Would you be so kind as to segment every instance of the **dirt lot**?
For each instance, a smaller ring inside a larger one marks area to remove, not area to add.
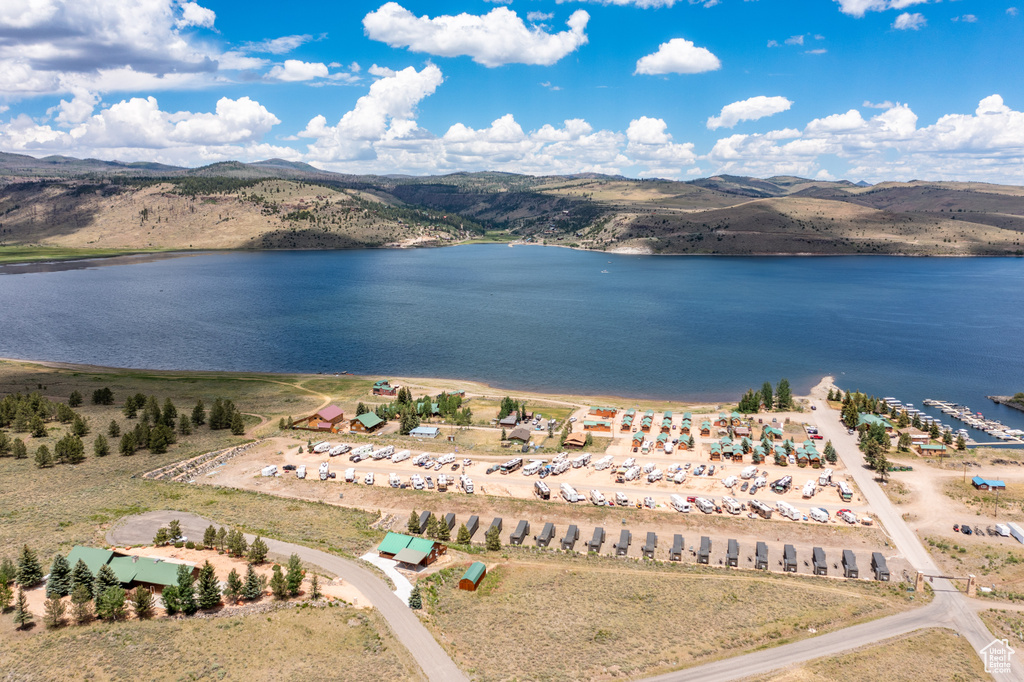
[[[466,563],[419,582],[426,597],[427,622],[461,667],[477,680],[582,680],[653,674],[806,637],[812,629],[819,632],[900,611],[915,603],[895,586],[873,583],[848,583],[742,572],[730,575],[689,567],[627,564],[601,557],[531,557],[522,549],[490,570],[475,593],[457,590],[457,584]]]
[[[31,633],[4,632],[0,640],[0,653],[6,678],[22,680],[42,679],[39,671],[44,670],[46,680],[181,680],[252,679],[256,669],[258,679],[331,679],[342,669],[346,680],[421,679],[419,672],[405,651],[392,636],[383,620],[375,612],[335,606],[277,610],[260,616],[203,618],[70,626],[54,631]]]
[[[961,682],[967,680],[986,680],[991,678],[984,670],[983,663],[966,640],[946,629],[931,629],[840,656],[819,659],[789,670],[751,680],[751,682],[848,682],[852,680],[886,680],[890,682],[918,682],[925,679],[931,682]]]

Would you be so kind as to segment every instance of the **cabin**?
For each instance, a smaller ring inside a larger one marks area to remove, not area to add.
[[[486,575],[486,567],[484,563],[478,561],[472,563],[463,575],[459,582],[459,589],[467,591],[475,591],[483,579]]]
[[[1005,490],[1005,481],[999,480],[985,479],[979,476],[974,476],[972,479],[972,483],[975,488],[979,490]]]
[[[380,557],[390,559],[409,566],[422,567],[428,566],[433,563],[442,555],[446,553],[447,547],[439,542],[425,538],[389,532],[378,546],[377,550]]]
[[[729,539],[727,545],[727,565],[731,567],[738,567],[739,548],[738,541],[734,539]]]
[[[663,450],[665,449],[665,446],[669,439],[669,433],[660,433],[657,438],[655,444],[656,449]]]
[[[616,408],[606,407],[594,407],[592,406],[589,411],[589,415],[606,419],[614,419],[618,411]]]
[[[687,436],[691,435],[692,422],[688,419],[684,419],[681,423],[680,428],[680,433]]]
[[[548,547],[556,534],[556,530],[554,524],[548,521],[543,527],[542,531],[535,539],[538,547]]]
[[[646,433],[650,431],[652,427],[653,421],[653,411],[648,410],[644,415],[641,421],[640,430]]]
[[[638,432],[633,434],[632,439],[632,447],[637,448],[643,445],[644,437],[644,433]]]
[[[783,568],[784,572],[797,572],[798,567],[795,547],[791,544],[784,545],[783,560]]]
[[[671,430],[673,414],[669,411],[665,411],[663,415],[661,426],[661,431],[664,433],[669,433]]]
[[[720,442],[715,442],[710,444],[710,461],[720,461],[722,458],[722,447]]]
[[[529,426],[516,426],[507,436],[507,440],[515,440],[524,443],[529,442],[532,436]]]
[[[372,395],[391,396],[396,396],[400,387],[397,385],[391,386],[389,380],[379,380],[373,384],[372,391]]]
[[[703,420],[700,426],[700,435],[703,437],[709,437],[711,429],[711,424],[708,420]]]
[[[919,454],[923,456],[943,456],[947,454],[948,450],[947,446],[940,444],[935,444],[925,443],[916,445]]]
[[[629,410],[622,419],[621,426],[621,431],[628,431],[632,429],[634,419],[635,411],[633,410]]]
[[[681,534],[674,534],[673,543],[672,547],[669,552],[669,561],[681,561],[683,549],[685,545],[684,538]]]
[[[610,433],[612,430],[612,422],[607,420],[585,420],[583,423],[583,427],[585,431],[593,431]]]
[[[727,413],[723,412],[715,418],[714,422],[714,426],[724,428],[730,425],[729,417]]]
[[[730,416],[730,425],[734,427],[739,427],[742,423],[742,417],[739,412],[733,411]]]
[[[762,432],[762,440],[767,437],[771,440],[778,440],[783,438],[783,433],[782,429],[769,425],[765,425]]]
[[[358,433],[372,433],[378,430],[386,424],[386,421],[382,419],[372,412],[368,412],[358,416],[350,422],[350,431]]]
[[[519,421],[517,412],[513,412],[498,421],[498,426],[504,428],[511,428],[516,426]]]
[[[177,585],[179,565],[187,565],[194,578],[198,575],[198,569],[194,564],[170,559],[148,557],[116,551],[83,546],[74,546],[67,558],[68,564],[72,569],[81,559],[95,576],[103,565],[108,565],[114,573],[122,587],[126,590],[142,586],[157,592],[170,585]]]
[[[894,427],[887,419],[871,413],[860,413],[858,416],[858,427],[863,426],[869,427],[880,423],[887,433],[891,433]]]
[[[707,536],[701,536],[700,546],[697,555],[697,563],[702,564],[709,564],[712,545],[710,538]]]
[[[479,515],[471,515],[466,525],[466,527],[469,533],[471,539],[478,529],[479,527]]]
[[[586,435],[582,432],[577,432],[568,435],[562,445],[567,448],[576,448],[576,449],[585,447],[586,443]]]
[[[619,541],[613,545],[617,556],[626,556],[631,543],[631,533],[629,530],[623,529],[620,533]]]
[[[605,540],[605,530],[601,527],[596,527],[594,531],[591,539],[587,544],[587,548],[589,552],[600,552],[602,546]]]
[[[344,414],[341,408],[333,404],[325,407],[313,414],[302,418],[293,422],[293,428],[298,429],[337,433],[344,428]]]
[[[795,451],[795,455],[797,462],[798,467],[803,468],[807,466],[809,462],[808,456],[803,448],[799,448]]]
[[[428,438],[432,439],[437,437],[440,433],[440,428],[435,426],[419,426],[414,428],[410,431],[409,435],[416,438]]]

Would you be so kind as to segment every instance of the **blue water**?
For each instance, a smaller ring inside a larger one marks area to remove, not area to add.
[[[841,386],[918,404],[928,397],[964,402],[992,417],[1024,429],[1024,414],[990,404],[983,396],[1024,391],[1024,259],[918,259],[871,257],[778,258],[643,257],[547,248],[485,245],[441,249],[213,254],[135,264],[26,273],[10,266],[0,278],[0,356],[130,367],[291,372],[325,372],[466,378],[515,389],[680,399],[735,399],[745,390],[786,376],[800,393],[830,373]]]

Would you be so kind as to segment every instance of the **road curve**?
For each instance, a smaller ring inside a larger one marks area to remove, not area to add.
[[[367,597],[388,623],[396,637],[407,649],[431,682],[469,681],[444,651],[414,613],[388,588],[387,584],[374,574],[352,561],[308,547],[264,537],[271,553],[286,556],[295,553],[303,560],[331,572],[349,582]],[[202,537],[204,530],[213,522],[191,513],[168,511],[154,511],[121,519],[107,534],[107,541],[114,545],[138,545],[151,543],[157,529],[175,519],[180,521],[183,532],[189,537]],[[246,534],[247,540],[251,541],[254,536]]]

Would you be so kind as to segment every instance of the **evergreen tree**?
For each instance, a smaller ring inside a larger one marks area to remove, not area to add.
[[[289,595],[293,597],[298,595],[300,591],[303,578],[304,572],[301,560],[298,555],[293,553],[289,559],[286,579]]]
[[[956,443],[956,449],[961,452],[966,450],[966,442],[964,436],[961,434],[959,434]]]
[[[203,426],[206,422],[206,411],[202,400],[199,399],[192,411],[191,422],[197,426]]]
[[[77,437],[82,437],[88,434],[90,430],[87,421],[83,418],[76,415],[72,423],[72,431]]]
[[[162,590],[161,595],[161,600],[164,606],[165,611],[168,616],[173,616],[181,611],[180,604],[178,597],[178,587],[175,585],[169,585]]]
[[[70,423],[73,421],[76,415],[69,405],[61,403],[57,405],[57,410],[56,414],[58,421],[65,424]]]
[[[275,599],[282,600],[287,598],[288,594],[288,584],[282,571],[280,566],[275,564],[270,582],[271,591]]]
[[[400,426],[400,435],[409,435],[409,433],[420,425],[420,419],[410,408],[401,415]]]
[[[199,608],[196,596],[195,586],[191,567],[184,564],[178,566],[177,577],[177,596],[180,610],[184,615],[189,616],[193,615]]]
[[[587,432],[585,439],[584,447],[591,447],[593,444],[593,437],[591,432]]]
[[[102,434],[98,434],[94,442],[94,453],[96,457],[106,457],[109,453],[109,445],[106,437]]]
[[[116,420],[112,419],[109,424],[107,432],[110,438],[115,439],[120,437],[121,433],[121,428]]]
[[[145,587],[139,586],[133,592],[131,598],[132,610],[137,619],[142,620],[148,619],[153,616],[154,602],[153,595],[151,591]]]
[[[222,593],[229,603],[234,603],[243,596],[244,584],[236,570],[233,567],[227,578],[225,586]]]
[[[259,599],[263,593],[259,577],[255,571],[252,564],[249,564],[242,594],[243,598],[248,601]]]
[[[413,587],[408,600],[409,609],[418,610],[422,609],[422,596],[418,584]]]
[[[830,464],[835,464],[837,461],[837,452],[829,439],[826,444],[824,449],[824,453],[826,461]]]
[[[44,623],[48,629],[55,629],[64,625],[66,610],[66,605],[60,596],[51,596],[46,599],[44,606]]]
[[[91,600],[94,580],[94,577],[91,571],[83,560],[79,559],[72,570],[71,579],[71,584],[72,596],[79,587],[85,588],[88,592],[89,596]]]
[[[188,436],[192,434],[192,421],[188,415],[182,414],[179,419],[178,429],[180,434],[183,436]]]
[[[915,429],[921,429],[923,424],[919,414],[915,414],[911,422]]]
[[[764,405],[766,410],[771,410],[774,404],[773,397],[773,390],[770,382],[765,382],[762,387],[760,394],[760,400]]]
[[[437,529],[435,538],[442,542],[449,542],[451,538],[450,529],[447,524],[443,519],[438,519],[437,525]]]
[[[134,396],[128,396],[125,401],[122,411],[125,417],[129,419],[135,419],[137,416],[138,406],[136,403]]]
[[[176,541],[183,537],[183,536],[179,519],[172,519],[168,525],[168,533],[169,537],[172,541]]]
[[[223,527],[219,527],[217,531],[215,544],[217,549],[222,552],[225,551],[226,547],[227,530]]]
[[[28,455],[27,452],[27,447],[23,441],[19,438],[14,438],[12,445],[12,452],[15,459],[26,459]]]
[[[505,428],[501,428],[500,440],[502,441],[506,441],[507,439],[507,433]]]
[[[409,534],[416,535],[420,534],[421,530],[420,529],[419,517],[416,511],[414,509],[410,515],[409,519],[407,523],[407,530]]]
[[[48,447],[44,444],[37,449],[35,457],[35,463],[38,468],[47,468],[53,466],[53,458]]]
[[[310,585],[309,600],[318,601],[322,596],[318,575],[313,574],[310,581]]]
[[[46,587],[46,593],[48,597],[61,597],[70,595],[72,587],[71,570],[66,558],[60,554],[56,554],[51,564],[50,572]]]
[[[107,590],[112,587],[120,587],[120,582],[111,568],[108,564],[103,564],[97,572],[93,587],[93,595],[97,611],[97,615],[100,615],[100,599]]]
[[[211,523],[204,532],[203,541],[203,548],[212,549],[215,545],[217,534],[216,528]]]
[[[942,436],[942,440],[943,444],[948,445],[952,445],[953,441],[952,430],[944,430]]]
[[[216,398],[210,411],[209,424],[211,430],[219,430],[224,428],[225,413],[223,401],[219,398]]]
[[[782,410],[787,410],[793,407],[792,393],[790,385],[787,379],[783,378],[779,382],[776,389],[776,406]]]
[[[355,413],[357,417],[368,412],[369,411],[365,404],[360,401],[357,405]]]
[[[84,444],[78,435],[70,433],[66,435],[56,444],[55,449],[57,460],[62,463],[66,462],[74,465],[80,463],[85,460],[84,448]]]
[[[23,590],[19,587],[14,604],[14,622],[19,630],[25,629],[32,621],[34,617],[29,608],[28,602]]]
[[[434,514],[430,514],[427,521],[426,530],[426,537],[433,539],[437,539],[438,529],[438,522],[437,518]]]
[[[5,457],[11,454],[12,443],[8,435],[4,432],[0,430],[0,457]]]
[[[178,411],[169,397],[165,399],[161,420],[163,424],[171,428],[174,428],[176,420],[178,416]]]
[[[92,403],[99,405],[110,405],[114,404],[114,394],[107,386],[94,391],[92,395]]]
[[[457,534],[456,543],[460,545],[469,545],[471,542],[471,537],[467,527],[464,523],[461,524]]]
[[[899,436],[898,443],[898,450],[901,452],[908,452],[910,448],[912,441],[911,437],[909,432],[901,432]]]
[[[153,543],[156,546],[161,546],[167,544],[170,540],[166,527],[160,527],[157,531],[154,538]]]
[[[198,608],[206,610],[214,608],[221,604],[221,595],[220,588],[213,565],[207,560],[200,570],[197,590]]]
[[[16,580],[20,588],[32,588],[41,582],[43,577],[43,571],[35,553],[25,544],[23,548],[18,560]]]
[[[166,452],[170,442],[170,438],[173,434],[167,426],[163,424],[159,424],[151,430],[149,438],[149,449],[154,454],[162,454]]]
[[[249,548],[247,557],[250,563],[255,564],[261,564],[266,561],[268,550],[266,543],[258,535],[253,541]]]
[[[244,435],[245,431],[245,427],[243,418],[240,412],[234,412],[230,424],[231,433],[237,436]]]
[[[72,615],[75,622],[80,625],[86,623],[92,619],[92,596],[91,587],[83,584],[79,584],[74,587],[71,595],[72,609]]]
[[[157,400],[155,396],[149,396],[146,401],[144,409],[144,412],[149,421],[154,425],[162,423],[162,414]]]
[[[68,406],[73,408],[81,406],[83,401],[83,397],[78,390],[74,390],[70,395],[68,401]]]
[[[0,581],[0,613],[4,613],[9,609],[13,599],[13,592],[10,583],[6,582]]]
[[[119,449],[122,456],[130,456],[134,454],[137,448],[137,445],[134,433],[129,431],[123,434],[120,441],[120,445]]]
[[[118,585],[107,588],[100,596],[96,604],[96,611],[97,615],[100,619],[113,621],[124,620],[127,616],[126,591]]]
[[[692,434],[689,438],[688,443],[688,448],[692,451],[695,447],[695,440]]]
[[[39,415],[35,415],[30,422],[31,437],[37,438],[46,437],[48,432],[43,420]]]
[[[490,551],[497,551],[501,549],[501,544],[499,531],[495,528],[491,528],[485,535],[486,549]]]
[[[0,584],[8,584],[8,585],[16,580],[17,570],[13,561],[7,557],[3,557],[0,561]]]

